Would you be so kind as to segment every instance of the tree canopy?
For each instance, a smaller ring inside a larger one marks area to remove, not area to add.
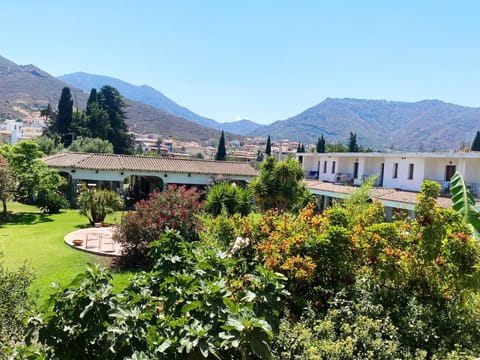
[[[274,157],[267,157],[266,161],[262,163],[260,175],[251,183],[252,190],[256,198],[257,205],[263,210],[273,209],[284,210],[290,210],[301,207],[309,200],[311,194],[302,181],[304,175],[302,166],[293,158],[289,158],[278,163]]]
[[[323,134],[320,134],[322,135],[318,138],[316,146],[316,149],[315,149],[317,153],[325,153],[325,140]]]
[[[22,141],[14,145],[3,145],[0,149],[0,153],[7,161],[16,181],[15,194],[15,198],[29,203],[33,203],[40,207],[46,212],[54,212],[67,205],[64,198],[61,194],[62,187],[65,183],[65,179],[59,175],[56,170],[48,168],[46,164],[38,158],[44,155],[39,149],[39,145],[33,141]]]
[[[476,135],[472,143],[471,147],[471,151],[480,151],[480,131],[477,131]]]
[[[357,143],[356,136],[356,134],[352,132],[350,132],[350,136],[348,144],[348,152],[359,152],[359,147]]]
[[[123,154],[134,154],[134,140],[132,135],[128,131],[126,123],[125,102],[118,90],[111,86],[107,85],[101,88],[99,92],[95,89],[91,90],[85,111],[73,111],[73,103],[71,96],[70,89],[66,86],[62,91],[58,107],[58,112],[55,116],[49,128],[50,135],[59,140],[65,147],[70,146],[77,137],[89,138],[90,137],[97,138],[108,141],[112,144],[114,153]],[[53,117],[51,108],[48,108],[41,111],[42,116],[49,117]],[[59,144],[57,140],[55,145]]]
[[[268,135],[266,144],[266,148],[265,153],[267,156],[271,156],[272,151],[271,148],[271,140],[270,135]]]
[[[73,101],[69,87],[64,87],[62,90],[57,109],[57,113],[54,121],[51,125],[50,130],[53,133],[59,134],[61,141],[65,146],[69,146],[71,144],[73,136],[74,136],[71,132],[71,126],[73,119]],[[48,113],[44,112],[45,116]],[[48,106],[46,110],[48,112]]]
[[[226,154],[227,156],[226,149],[224,132],[222,129],[222,131],[218,146],[217,151],[215,158],[215,160],[225,161],[226,159]]]

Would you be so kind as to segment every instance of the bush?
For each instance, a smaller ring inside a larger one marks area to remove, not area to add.
[[[31,334],[38,333],[38,343],[48,347],[47,358],[58,359],[225,359],[271,359],[269,343],[278,331],[281,302],[284,295],[282,276],[267,270],[260,266],[238,278],[230,276],[239,263],[222,252],[202,246],[200,242],[187,242],[175,232],[168,231],[150,245],[153,267],[152,271],[138,273],[130,282],[123,292],[117,295],[113,290],[111,275],[96,266],[89,267],[85,273],[78,276],[72,284],[54,293],[47,310],[31,320]]]
[[[78,196],[77,203],[80,214],[85,216],[88,218],[91,225],[103,222],[106,216],[107,215],[115,211],[120,209],[123,205],[120,195],[114,191],[108,190],[88,190],[83,192]]]
[[[121,223],[117,228],[114,235],[115,239],[121,243],[125,255],[122,259],[124,265],[134,266],[138,265],[143,266],[147,266],[151,264],[148,254],[148,246],[152,241],[156,240],[167,230],[177,230],[186,241],[193,241],[198,239],[197,231],[201,230],[201,221],[199,217],[203,211],[203,205],[199,202],[200,194],[195,188],[186,189],[185,187],[170,186],[165,192],[153,192],[148,200],[142,200],[136,204],[136,210],[127,212],[122,218]]]
[[[69,207],[69,203],[67,199],[61,194],[56,191],[43,191],[39,193],[36,201],[36,205],[45,213],[50,214],[54,214],[59,213],[61,209],[66,209]]]
[[[7,271],[0,262],[0,359],[6,359],[4,356],[8,347],[20,341],[25,330],[24,323],[27,317],[29,311],[33,308],[33,299],[27,291],[34,277],[32,272],[24,266],[15,272]]]
[[[242,188],[232,184],[223,182],[216,185],[209,190],[205,204],[205,210],[214,216],[219,216],[224,209],[228,216],[238,213],[243,216],[247,215],[252,211],[254,198],[250,188]]]

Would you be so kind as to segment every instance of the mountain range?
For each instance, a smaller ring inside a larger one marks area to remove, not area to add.
[[[0,56],[0,119],[38,117],[40,110],[46,108],[49,103],[56,107],[63,87],[70,86],[75,106],[80,109],[84,109],[89,93],[65,83],[33,65],[18,65]],[[178,140],[204,142],[212,138],[216,139],[220,138],[220,130],[207,127],[201,125],[157,108],[134,100],[126,99],[127,124],[133,132],[161,134],[166,137],[170,136]],[[239,137],[230,134],[230,138]]]
[[[476,132],[480,127],[480,108],[467,107],[448,103],[438,100],[424,100],[416,102],[401,102],[397,101],[329,98],[302,112],[285,120],[280,120],[268,125],[261,125],[249,120],[242,120],[229,123],[222,123],[199,115],[173,101],[159,91],[147,85],[136,86],[118,79],[83,73],[63,75],[57,79],[33,65],[18,65],[0,56],[0,118],[22,118],[34,113],[36,114],[49,103],[56,105],[62,88],[68,84],[71,88],[76,106],[84,108],[90,88],[99,88],[106,84],[116,87],[127,100],[127,124],[137,133],[156,133],[182,140],[204,141],[211,138],[219,138],[220,129],[227,131],[227,139],[237,137],[234,133],[254,137],[265,137],[270,134],[273,140],[287,139],[313,145],[322,133],[328,143],[347,142],[351,131],[357,134],[357,142],[360,146],[372,148],[376,150],[401,150],[416,151],[449,150],[470,145]]]
[[[89,92],[92,88],[100,88],[105,85],[110,85],[118,89],[121,94],[126,98],[147,104],[166,112],[194,122],[206,127],[244,135],[253,131],[262,126],[251,121],[247,120],[242,120],[233,122],[221,123],[212,119],[196,114],[187,108],[180,105],[167,97],[161,92],[147,85],[137,86],[115,78],[81,72],[72,73],[60,76],[57,78],[75,87]]]
[[[323,134],[327,143],[341,142],[346,145],[351,131],[357,134],[357,143],[362,146],[380,150],[436,151],[457,149],[472,142],[476,132],[480,127],[480,108],[473,108],[447,103],[437,100],[425,100],[411,103],[381,100],[343,99],[329,98],[299,114],[282,121],[277,121],[266,127],[255,130],[256,136],[266,136],[270,134],[273,139],[286,139],[300,141],[307,143],[315,143],[318,137]]]

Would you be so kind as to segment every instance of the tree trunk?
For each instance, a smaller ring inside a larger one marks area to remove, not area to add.
[[[7,206],[7,201],[3,200],[2,199],[3,210],[2,215],[3,219],[6,219],[8,217]]]

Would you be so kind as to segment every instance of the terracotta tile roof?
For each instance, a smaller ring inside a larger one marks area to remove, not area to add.
[[[370,193],[375,199],[387,201],[397,202],[414,205],[417,203],[417,192],[405,191],[388,188],[372,188]],[[304,180],[309,189],[344,194],[348,194],[358,190],[358,187],[342,185],[314,180]],[[437,200],[438,205],[443,208],[450,208],[452,205],[451,198],[439,197]]]
[[[259,172],[245,162],[216,161],[167,158],[157,157],[127,155],[105,154],[79,153],[61,153],[48,156],[42,159],[49,167],[58,168],[69,168],[99,170],[123,170],[155,172],[168,172],[219,175],[256,176]]]

